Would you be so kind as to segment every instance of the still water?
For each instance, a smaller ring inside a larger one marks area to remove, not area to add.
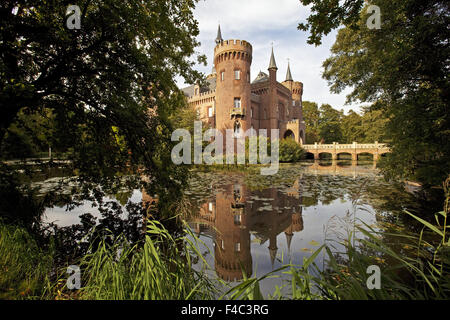
[[[195,172],[191,180],[187,194],[194,208],[187,218],[189,225],[202,241],[199,247],[210,268],[206,271],[212,279],[218,277],[231,285],[235,284],[245,276],[259,277],[288,263],[301,264],[304,258],[309,256],[321,245],[326,243],[338,252],[342,247],[339,243],[348,237],[349,232],[356,232],[356,226],[364,223],[375,228],[387,221],[395,220],[401,210],[400,198],[408,196],[406,192],[391,184],[384,181],[374,163],[357,163],[337,161],[329,162],[312,162],[281,166],[278,174],[271,176],[261,176],[258,169],[257,173],[240,172]],[[43,217],[44,222],[52,222],[60,226],[69,226],[80,222],[80,215],[87,212],[98,218],[102,215],[91,206],[90,201],[86,201],[69,212],[66,207],[54,207],[46,210]],[[263,280],[261,289],[264,296],[273,292],[275,286],[282,286],[283,273],[279,272],[279,277]],[[145,201],[147,196],[137,189],[128,194],[125,200],[121,199],[122,207],[128,201],[136,202]],[[315,262],[321,268],[325,267],[324,255],[319,255]],[[205,267],[200,260],[194,266],[199,269]],[[115,200],[113,196],[108,200]]]

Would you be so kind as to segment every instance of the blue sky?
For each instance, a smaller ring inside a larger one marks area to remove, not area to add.
[[[338,95],[330,93],[327,83],[321,76],[323,71],[322,64],[324,60],[330,56],[330,49],[335,40],[336,32],[324,37],[321,47],[306,44],[308,33],[297,30],[298,23],[305,21],[310,12],[308,8],[301,5],[298,0],[200,0],[197,5],[194,14],[199,24],[200,33],[198,40],[202,43],[197,52],[207,55],[208,61],[208,66],[199,65],[196,69],[206,74],[210,74],[213,64],[213,53],[218,24],[220,22],[223,39],[243,39],[251,43],[253,47],[253,60],[251,70],[252,81],[261,70],[267,73],[271,50],[271,45],[273,41],[276,62],[278,67],[277,79],[281,82],[285,79],[288,61],[290,58],[291,70],[294,80],[303,82],[304,86],[303,101],[316,101],[320,104],[328,103],[337,109],[343,109],[346,113],[351,109],[359,112],[359,105],[345,105],[345,99],[350,89]],[[178,86],[185,87],[184,81],[178,80]]]

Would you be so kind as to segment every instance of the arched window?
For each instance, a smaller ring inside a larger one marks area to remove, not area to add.
[[[242,199],[242,189],[241,185],[234,185],[233,192],[233,197],[235,202],[240,202]]]
[[[241,131],[241,125],[237,120],[234,124],[234,136],[237,137],[235,138],[240,137],[242,129]]]

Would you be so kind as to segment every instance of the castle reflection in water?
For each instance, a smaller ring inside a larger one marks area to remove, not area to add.
[[[207,236],[213,240],[214,262],[215,271],[220,278],[229,282],[242,280],[245,272],[247,277],[251,277],[253,270],[253,264],[251,250],[252,239],[256,238],[260,244],[266,246],[268,251],[266,255],[273,267],[280,246],[290,251],[291,243],[294,237],[304,229],[302,214],[302,178],[304,174],[313,175],[341,175],[353,177],[367,173],[373,173],[376,164],[369,166],[360,166],[355,163],[347,164],[333,161],[328,163],[321,163],[315,162],[303,168],[292,185],[287,188],[269,188],[262,190],[252,190],[244,183],[243,179],[237,179],[232,183],[222,186],[205,202],[201,204],[188,220],[192,230],[198,234]],[[277,242],[277,237],[283,232],[286,237],[279,237],[278,241],[286,241],[285,245]]]
[[[244,184],[234,184],[226,186],[209,201],[203,204],[200,209],[190,220],[191,227],[198,233],[210,233],[214,240],[214,262],[217,275],[225,281],[236,281],[242,279],[244,271],[248,277],[252,274],[251,233],[261,240],[261,244],[268,242],[268,249],[271,261],[273,265],[278,250],[277,237],[280,233],[285,232],[288,249],[294,234],[303,230],[301,199],[298,180],[286,194],[274,188],[259,191],[249,191]]]

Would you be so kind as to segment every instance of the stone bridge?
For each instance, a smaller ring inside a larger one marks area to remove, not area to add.
[[[390,149],[387,145],[376,142],[372,144],[358,144],[356,141],[351,144],[340,144],[335,142],[332,144],[303,144],[302,147],[305,151],[314,155],[314,159],[317,160],[320,158],[320,154],[326,153],[331,154],[333,160],[337,160],[340,154],[350,154],[353,161],[357,161],[360,154],[373,154],[373,160],[377,161],[382,154],[389,153]]]

